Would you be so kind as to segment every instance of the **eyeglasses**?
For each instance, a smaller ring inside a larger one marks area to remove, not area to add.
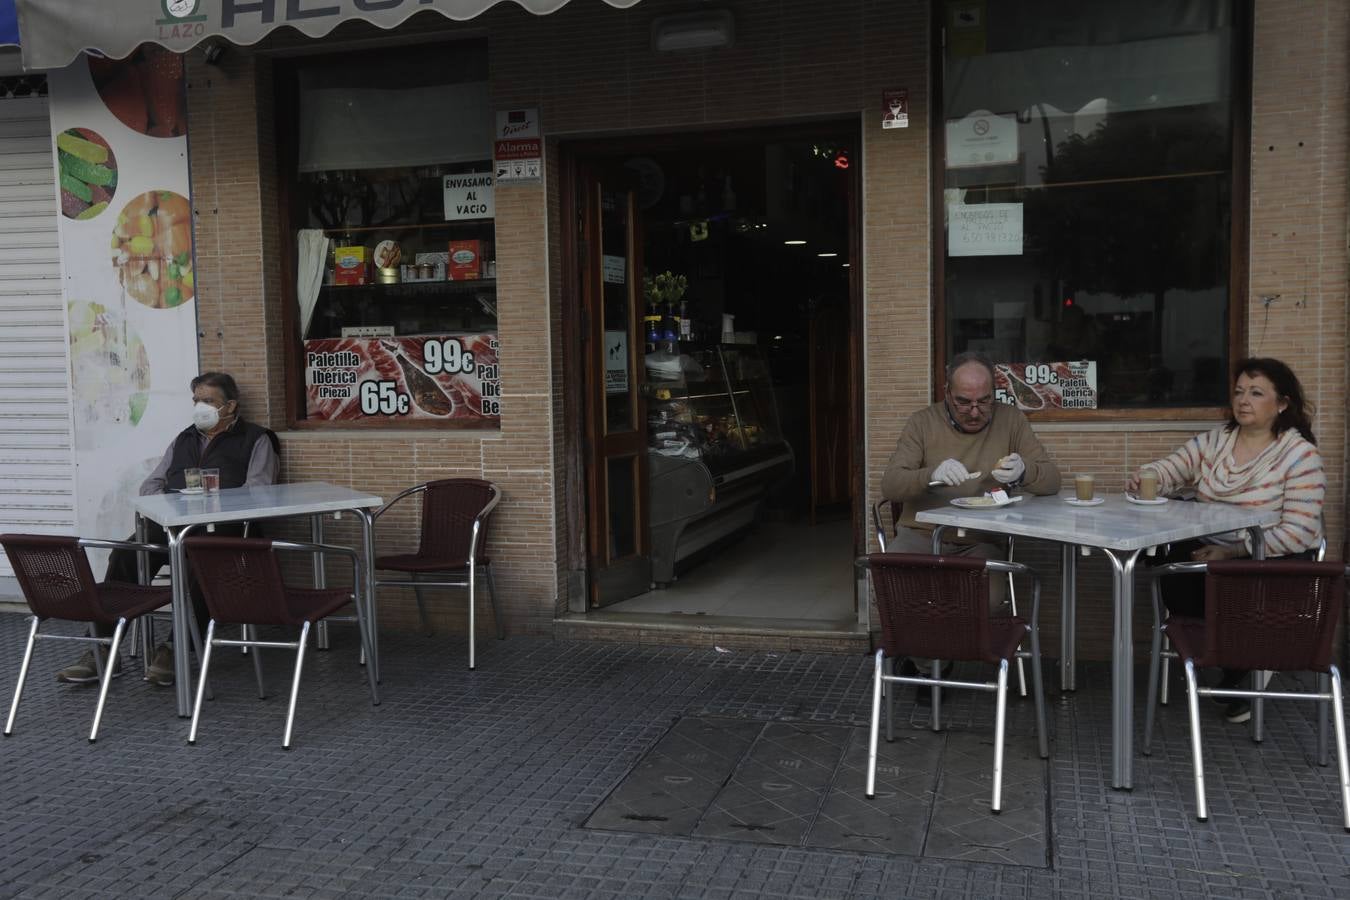
[[[948,393],[948,398],[953,407],[961,409],[984,409],[991,408],[993,404],[994,398],[990,395],[977,399],[972,400],[964,398],[960,398]]]

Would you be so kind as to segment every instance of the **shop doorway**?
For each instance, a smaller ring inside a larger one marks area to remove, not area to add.
[[[698,134],[569,145],[563,157],[571,189],[565,192],[563,245],[578,291],[563,327],[573,326],[585,381],[579,392],[578,491],[584,498],[586,608],[615,614],[691,616],[837,627],[857,622],[852,558],[862,547],[860,417],[858,413],[857,124]]]

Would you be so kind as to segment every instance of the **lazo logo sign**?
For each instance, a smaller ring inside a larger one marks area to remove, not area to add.
[[[173,49],[174,42],[180,44],[184,49],[205,36],[207,16],[198,12],[201,0],[161,0],[162,17],[156,21],[158,28],[158,41]]]

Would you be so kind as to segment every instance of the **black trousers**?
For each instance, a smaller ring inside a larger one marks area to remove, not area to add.
[[[137,551],[118,549],[111,552],[104,580],[138,583]],[[204,630],[210,617],[203,595],[195,577],[190,575],[189,592],[198,628]],[[145,520],[145,543],[168,545],[168,537],[163,527],[153,521]],[[168,553],[148,553],[147,558],[147,578],[153,579],[169,561]],[[215,526],[215,536],[239,537],[244,535],[244,526],[237,524],[222,524]],[[101,636],[110,636],[113,630],[107,626],[96,626],[95,633]],[[128,540],[136,540],[134,533]]]

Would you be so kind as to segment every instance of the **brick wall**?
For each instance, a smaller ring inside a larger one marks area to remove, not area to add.
[[[353,23],[327,40],[332,47],[436,35],[488,35],[493,104],[540,108],[548,153],[544,185],[497,189],[497,242],[504,413],[501,432],[284,432],[285,475],[292,480],[323,478],[385,494],[438,475],[469,474],[492,478],[507,491],[490,541],[512,630],[544,632],[568,601],[568,572],[581,565],[580,474],[568,435],[577,414],[566,387],[580,372],[560,343],[566,286],[561,275],[558,143],[566,138],[862,116],[865,482],[871,499],[905,417],[931,397],[932,375],[927,3],[843,0],[823,6],[806,0],[728,0],[737,20],[737,43],[728,50],[657,55],[649,49],[650,21],[687,3],[649,0],[622,12],[592,0],[574,0],[557,13],[538,19],[507,3],[466,25],[423,15],[391,35]],[[1247,303],[1249,349],[1290,361],[1318,404],[1317,426],[1330,478],[1328,517],[1332,550],[1338,555],[1344,533],[1346,327],[1346,7],[1341,3],[1257,0],[1254,62],[1250,293]],[[203,363],[236,372],[256,418],[284,429],[280,261],[292,249],[276,227],[276,187],[269,54],[312,44],[281,34],[260,51],[231,51],[216,68],[191,55],[189,99]],[[1067,471],[1089,466],[1114,490],[1129,469],[1170,450],[1205,423],[1042,426],[1044,440]],[[1103,657],[1109,648],[1105,565],[1097,555],[1081,566],[1080,656]],[[882,131],[878,122],[882,91],[900,87],[911,92],[911,128]],[[414,520],[404,515],[381,532],[381,548],[410,544]],[[408,597],[382,594],[386,622],[407,624],[413,615]],[[1052,548],[1031,546],[1024,557],[1055,572],[1059,557]],[[1052,577],[1045,618],[1048,642],[1058,628]],[[456,627],[461,616],[445,614],[441,626]],[[1260,297],[1280,293],[1267,312]]]

